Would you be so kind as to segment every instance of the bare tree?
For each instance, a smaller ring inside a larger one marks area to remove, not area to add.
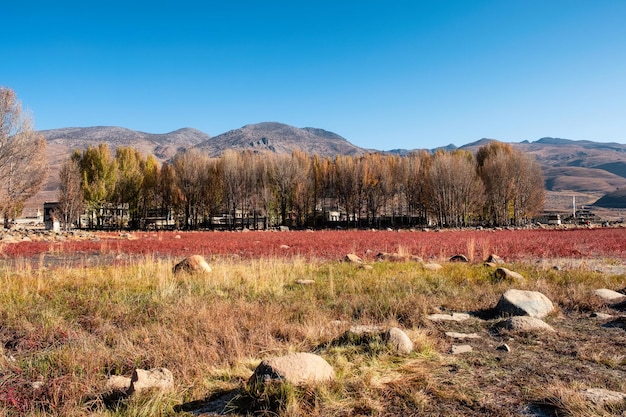
[[[68,158],[62,166],[59,173],[60,186],[59,187],[59,201],[58,216],[60,216],[66,230],[70,229],[73,223],[77,221],[84,208],[84,201],[83,192],[81,184],[81,175],[79,163],[74,159]]]
[[[46,143],[43,137],[35,133],[32,126],[31,118],[23,113],[21,104],[14,92],[8,88],[0,87],[0,207],[4,220],[4,227],[8,229],[11,221],[21,214],[24,202],[38,192],[43,185],[47,176]]]

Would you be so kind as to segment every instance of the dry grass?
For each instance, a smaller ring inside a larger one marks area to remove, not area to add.
[[[241,393],[231,405],[234,412],[289,415],[471,415],[515,416],[527,407],[542,407],[556,415],[610,415],[626,411],[626,405],[605,408],[586,404],[577,392],[587,386],[625,391],[626,333],[623,329],[606,329],[588,315],[592,311],[612,311],[590,295],[594,288],[622,289],[624,276],[610,276],[584,270],[552,271],[520,264],[510,266],[528,278],[518,288],[542,291],[558,305],[558,312],[547,320],[558,330],[554,335],[496,333],[492,328],[491,309],[510,284],[494,281],[491,270],[480,265],[446,264],[441,272],[427,272],[414,263],[376,263],[372,271],[341,263],[296,259],[214,260],[211,275],[172,275],[173,261],[149,258],[125,267],[38,269],[25,264],[17,269],[0,269],[0,343],[0,416],[34,415],[159,416],[187,415],[194,402],[227,393]],[[246,387],[244,383],[262,358],[293,351],[314,351],[326,358],[336,370],[337,380],[331,384],[304,388],[286,386],[268,388]],[[134,396],[114,403],[102,395],[108,375],[130,375],[134,368],[162,367],[170,369],[176,377],[172,393]],[[409,357],[395,356],[381,340],[367,343],[332,343],[352,324],[381,324],[405,328],[417,347]],[[462,357],[447,354],[454,341],[444,336],[445,331],[478,332],[483,338],[471,342],[475,351]],[[452,324],[431,323],[425,315],[438,310],[469,311],[483,318]],[[514,349],[508,354],[494,349],[505,340]],[[310,287],[294,283],[301,278],[316,280]],[[472,242],[467,245],[481,252],[481,242]],[[43,384],[36,389],[31,385],[38,380]]]

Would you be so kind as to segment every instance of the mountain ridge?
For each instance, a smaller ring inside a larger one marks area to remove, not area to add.
[[[356,146],[337,133],[314,127],[299,128],[278,122],[262,122],[254,124],[248,124],[213,137],[197,129],[186,127],[165,133],[150,133],[114,126],[70,127],[38,131],[48,142],[48,158],[51,168],[50,180],[44,191],[47,200],[55,200],[58,183],[58,170],[63,160],[69,156],[74,149],[84,149],[102,142],[107,143],[113,150],[119,146],[132,146],[145,154],[151,153],[161,162],[167,161],[179,151],[195,147],[214,157],[218,156],[227,149],[242,151],[288,153],[298,150],[308,153],[331,157],[337,154],[350,155],[359,155],[371,152],[405,155],[424,148],[388,150],[367,149]],[[517,149],[534,156],[543,167],[548,191],[556,193],[583,193],[589,196],[589,203],[618,188],[626,188],[626,145],[613,142],[597,142],[586,140],[581,141],[561,138],[544,137],[534,141],[507,142]],[[453,144],[426,151],[462,149],[475,152],[479,147],[497,139],[483,138],[458,147]]]

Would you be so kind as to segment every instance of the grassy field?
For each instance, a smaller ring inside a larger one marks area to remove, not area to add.
[[[173,259],[147,257],[129,265],[88,268],[40,269],[24,266],[0,269],[0,416],[190,416],[204,403],[219,396],[234,397],[228,410],[235,415],[342,416],[366,415],[485,416],[551,415],[556,416],[605,416],[626,414],[626,404],[602,406],[584,401],[579,390],[594,387],[626,392],[626,330],[605,328],[589,314],[595,311],[624,314],[596,300],[592,293],[595,288],[624,289],[625,276],[599,273],[583,268],[558,271],[541,264],[509,264],[527,278],[524,283],[514,285],[494,280],[493,269],[477,264],[446,263],[440,272],[425,271],[417,262],[375,262],[371,271],[343,262],[272,258],[229,260],[224,257],[212,259],[213,272],[205,275],[172,274]],[[246,382],[261,359],[290,352],[316,352],[335,368],[336,381],[318,386],[247,387]],[[558,310],[545,320],[558,331],[554,333],[518,333],[494,331],[494,308],[501,294],[511,287],[541,291],[553,301]],[[171,392],[138,394],[125,398],[108,397],[104,385],[111,374],[129,376],[135,368],[167,367],[174,374],[175,386]],[[397,357],[382,341],[335,343],[351,324],[377,324],[403,328],[416,345],[413,354]],[[464,355],[450,355],[451,344],[460,343],[444,335],[446,331],[479,333],[480,337],[469,342],[475,350]],[[437,323],[427,320],[427,314],[444,311],[472,312],[475,317],[462,323]],[[314,279],[314,285],[297,285],[297,279]],[[511,347],[510,353],[496,349],[503,342]],[[622,263],[619,259],[606,259],[603,263]]]

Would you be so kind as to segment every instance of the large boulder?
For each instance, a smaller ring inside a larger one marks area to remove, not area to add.
[[[501,297],[496,307],[497,311],[504,315],[521,316],[528,316],[538,318],[543,318],[554,310],[553,303],[543,294],[539,292],[512,289],[505,292]]]
[[[329,381],[335,379],[335,374],[331,365],[320,356],[310,353],[296,353],[283,356],[271,358],[262,361],[256,369],[250,379],[250,382],[260,381],[265,382],[275,380],[284,381],[296,385],[303,385],[309,383],[316,383]]]
[[[174,266],[173,271],[175,274],[180,272],[195,273],[207,273],[212,271],[212,269],[203,256],[199,255],[193,255],[186,258]]]
[[[626,295],[612,290],[602,288],[604,289],[596,289],[594,292],[595,295],[602,300],[608,303],[615,303],[626,300]]]

